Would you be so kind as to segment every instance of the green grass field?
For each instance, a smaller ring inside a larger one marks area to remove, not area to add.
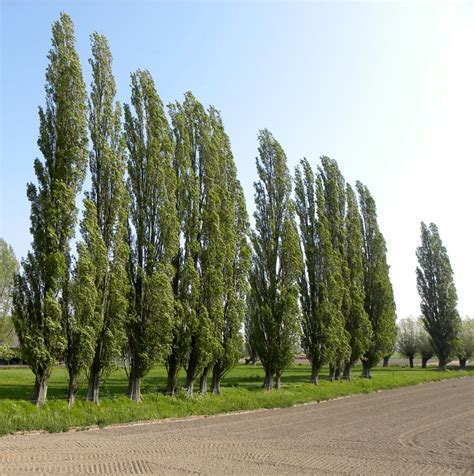
[[[301,403],[325,400],[336,397],[412,385],[420,383],[470,375],[474,376],[474,368],[463,371],[453,369],[441,372],[433,368],[425,369],[417,368],[413,369],[394,367],[374,369],[372,380],[360,379],[360,368],[355,368],[353,382],[328,382],[326,368],[322,375],[320,384],[316,386],[309,383],[310,369],[308,365],[296,364],[284,373],[282,389],[266,392],[261,389],[263,367],[239,365],[225,377],[222,383],[222,395],[196,395],[189,398],[185,392],[174,397],[163,396],[166,372],[164,367],[158,365],[143,381],[143,401],[139,404],[131,402],[125,395],[127,382],[124,370],[118,370],[111,375],[101,391],[101,405],[97,406],[84,400],[85,386],[81,389],[75,406],[69,410],[66,399],[67,383],[66,369],[59,367],[54,369],[49,386],[48,403],[38,410],[29,400],[34,380],[29,368],[0,368],[0,435],[27,430],[46,430],[52,432],[65,431],[74,427],[84,428],[95,425],[102,426],[133,421],[197,415],[210,415],[226,412],[264,408],[286,407]]]

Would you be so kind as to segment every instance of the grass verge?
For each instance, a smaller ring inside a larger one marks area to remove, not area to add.
[[[453,369],[443,372],[433,369],[391,367],[373,369],[373,379],[369,380],[358,377],[361,368],[355,368],[353,382],[328,382],[324,373],[318,386],[309,384],[310,366],[301,364],[292,367],[284,373],[282,389],[266,392],[260,388],[264,373],[262,367],[238,365],[223,379],[221,396],[197,394],[190,398],[184,392],[174,397],[163,396],[166,374],[164,367],[156,367],[143,381],[143,401],[139,404],[134,403],[124,396],[127,386],[124,370],[118,370],[110,376],[102,391],[100,407],[84,400],[85,388],[80,391],[78,400],[72,409],[68,409],[66,399],[67,377],[65,369],[60,367],[54,369],[50,382],[48,403],[39,409],[28,401],[34,381],[31,371],[26,368],[0,368],[0,435],[21,431],[44,430],[51,432],[65,431],[72,428],[85,428],[96,425],[102,427],[110,424],[196,415],[211,415],[228,412],[264,408],[280,408],[308,402],[326,400],[337,397],[370,392],[465,376],[474,376],[474,369],[470,368],[464,371]]]

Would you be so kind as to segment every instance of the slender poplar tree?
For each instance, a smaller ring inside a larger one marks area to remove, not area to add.
[[[347,183],[346,188],[346,215],[345,219],[347,276],[346,277],[347,295],[345,310],[345,326],[350,336],[350,343],[351,353],[350,358],[346,361],[344,371],[344,376],[347,380],[351,380],[351,368],[364,354],[369,347],[372,335],[372,327],[364,306],[365,293],[364,288],[364,253],[361,216],[358,209],[356,196],[351,186]]]
[[[258,354],[265,370],[264,388],[270,391],[273,387],[273,379],[278,389],[283,371],[292,363],[299,344],[299,328],[298,283],[302,270],[302,260],[294,214],[294,205],[291,199],[291,179],[286,163],[286,157],[283,149],[268,130],[262,130],[259,135],[259,156],[256,160],[259,181],[255,183],[255,230],[252,234],[253,253],[250,276],[251,290],[250,310],[252,321],[252,331]]]
[[[167,359],[168,380],[167,387],[167,394],[171,395],[176,391],[178,370],[184,366],[186,370],[186,379],[185,386],[192,395],[195,380],[210,362],[217,342],[202,294],[203,285],[202,281],[205,270],[202,245],[204,237],[208,236],[210,228],[204,223],[211,215],[204,215],[204,209],[208,203],[213,203],[209,190],[214,186],[215,162],[210,153],[210,142],[209,119],[203,106],[188,91],[182,104],[176,103],[169,106],[175,141],[174,170],[177,182],[176,195],[176,207],[179,225],[177,233],[179,246],[173,260],[174,271],[173,284],[176,312],[176,317],[174,322],[171,352]],[[222,278],[217,276],[216,286],[221,287]]]
[[[432,223],[428,226],[421,222],[421,245],[416,251],[419,264],[416,270],[418,291],[421,298],[421,309],[423,322],[430,337],[433,349],[439,360],[439,368],[445,370],[448,358],[455,354],[456,342],[459,336],[461,321],[457,309],[457,295],[454,283],[453,273],[447,251],[442,242],[437,226]]]
[[[171,263],[177,249],[176,176],[173,170],[173,141],[162,103],[149,72],[139,70],[131,75],[132,92],[131,101],[136,115],[132,115],[131,107],[125,104],[125,135],[128,152],[128,184],[131,200],[128,240],[130,251],[128,274],[132,290],[126,330],[128,342],[129,372],[129,395],[132,400],[140,401],[140,384],[143,377],[156,363],[168,355],[170,348],[171,334],[175,311],[173,292],[171,282],[173,271]]]
[[[307,160],[303,159],[295,172],[295,183],[296,209],[299,219],[301,245],[304,256],[304,267],[300,279],[300,301],[302,313],[302,346],[305,353],[312,366],[311,382],[317,384],[321,367],[325,364],[338,362],[340,358],[341,343],[346,339],[343,316],[341,311],[342,301],[342,276],[339,257],[332,244],[330,226],[327,216],[327,206],[321,177],[315,178],[312,168]]]
[[[124,323],[127,309],[128,283],[126,268],[128,249],[126,242],[126,229],[128,201],[124,178],[126,164],[125,145],[122,134],[120,102],[114,103],[116,89],[112,69],[112,57],[107,38],[94,32],[91,36],[92,57],[89,61],[92,68],[92,79],[89,109],[89,127],[92,144],[90,153],[91,191],[86,194],[84,217],[81,224],[83,242],[78,244],[78,257],[75,287],[75,316],[79,334],[76,359],[78,372],[86,367],[89,372],[88,399],[99,404],[99,389],[101,380],[113,367],[113,358],[118,356],[124,344]]]
[[[365,297],[364,306],[372,326],[372,335],[369,347],[362,358],[364,377],[371,378],[370,369],[376,365],[383,356],[391,352],[396,338],[396,326],[395,321],[396,317],[392,286],[389,277],[389,267],[386,260],[386,247],[384,238],[378,227],[376,207],[375,202],[367,187],[358,181],[356,185],[358,192],[362,223],[362,232],[364,247],[364,279]]]
[[[13,318],[21,346],[23,357],[29,364],[35,376],[35,382],[32,400],[38,405],[44,404],[47,396],[48,380],[53,366],[59,356],[66,351],[68,342],[71,338],[74,320],[71,310],[71,265],[70,242],[74,236],[77,217],[76,198],[81,189],[87,166],[87,98],[79,58],[76,51],[73,23],[69,16],[63,13],[52,28],[52,48],[48,54],[49,62],[46,73],[46,108],[39,108],[40,128],[38,146],[44,158],[43,162],[36,158],[34,166],[39,185],[28,184],[27,194],[31,204],[31,232],[33,236],[32,249],[23,262],[23,274],[16,276]],[[70,364],[66,353],[66,364]]]
[[[219,264],[222,271],[224,290],[221,301],[223,320],[217,320],[218,345],[212,361],[212,391],[216,394],[220,394],[220,383],[222,378],[238,361],[241,352],[243,340],[240,332],[246,313],[246,296],[248,292],[248,273],[250,262],[250,248],[247,240],[249,230],[248,218],[243,190],[237,178],[237,174],[228,136],[225,132],[220,116],[216,110],[211,107],[210,114],[220,159],[219,175],[220,193],[221,198],[219,212],[222,246],[224,253]]]
[[[341,297],[340,308],[343,318],[342,324],[345,330],[338,333],[339,339],[333,341],[334,348],[333,359],[329,361],[330,373],[330,379],[341,378],[343,367],[350,359],[350,335],[346,328],[351,309],[350,286],[350,272],[347,260],[347,241],[345,224],[346,220],[346,208],[345,181],[335,160],[323,156],[320,160],[319,175],[323,188],[324,196],[325,212],[333,250],[333,265],[339,269],[340,273],[333,274],[337,280],[337,285]]]

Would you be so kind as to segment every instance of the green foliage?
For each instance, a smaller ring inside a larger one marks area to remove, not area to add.
[[[449,357],[454,356],[459,334],[461,321],[456,308],[457,304],[457,295],[453,278],[453,273],[446,249],[442,243],[437,226],[432,223],[428,226],[421,222],[421,245],[416,252],[419,264],[416,271],[417,277],[417,286],[421,301],[422,317],[426,330],[430,336],[433,349],[440,361],[440,367],[444,367]]]
[[[403,355],[411,359],[412,359],[419,350],[419,339],[417,323],[413,319],[409,318],[405,318],[400,320],[397,326],[398,327],[397,338],[397,350]]]
[[[474,319],[466,319],[462,321],[461,327],[461,331],[457,349],[457,355],[459,359],[471,359],[474,354]]]
[[[222,290],[220,295],[216,294],[211,308],[216,307],[216,315],[223,318],[214,319],[218,342],[213,357],[213,393],[219,393],[220,381],[227,371],[237,364],[240,357],[242,345],[242,337],[240,332],[246,312],[246,296],[248,292],[248,272],[250,264],[250,248],[247,240],[249,228],[248,218],[243,190],[237,178],[236,170],[228,136],[225,132],[221,118],[217,111],[211,107],[209,114],[213,137],[214,148],[219,160],[217,181],[219,198],[218,218],[220,237],[217,243],[218,249],[215,258],[216,265],[222,276]],[[215,280],[210,279],[207,285],[215,289]]]
[[[265,388],[272,389],[274,375],[278,388],[282,372],[293,362],[299,339],[299,311],[298,300],[299,290],[298,283],[302,270],[302,260],[294,214],[294,205],[291,199],[291,178],[286,165],[286,157],[282,148],[267,129],[259,133],[259,156],[256,161],[259,181],[254,184],[256,211],[254,215],[256,229],[252,234],[253,253],[250,280],[251,286],[250,309],[252,325],[252,333],[257,353],[266,371]]]
[[[140,400],[139,385],[140,379],[161,359],[169,353],[174,311],[173,292],[171,286],[172,269],[171,260],[176,254],[178,243],[176,208],[176,178],[173,168],[173,143],[169,126],[152,78],[149,72],[140,70],[131,75],[132,90],[131,101],[136,115],[133,115],[129,105],[125,105],[125,135],[128,152],[129,189],[131,198],[131,208],[128,240],[131,252],[128,268],[129,278],[132,290],[130,300],[130,317],[127,323],[128,353],[130,360],[130,396],[136,400]]]
[[[362,231],[364,251],[364,281],[365,297],[364,306],[372,326],[373,332],[369,347],[362,359],[369,377],[370,375],[370,368],[377,364],[381,357],[388,354],[392,351],[396,336],[395,313],[395,306],[392,287],[389,276],[389,267],[386,260],[386,247],[384,238],[378,227],[376,207],[375,202],[367,187],[358,181],[356,185],[358,191],[362,222]]]
[[[362,224],[360,214],[357,205],[357,198],[351,186],[347,183],[346,190],[346,220],[345,224],[346,228],[346,260],[347,264],[346,285],[348,291],[346,295],[345,318],[346,329],[349,333],[350,337],[350,341],[351,355],[348,364],[352,365],[358,361],[364,354],[369,347],[372,336],[372,326],[364,306],[365,295],[364,282],[364,250],[362,232]]]
[[[426,362],[433,357],[434,353],[432,346],[430,337],[426,330],[422,319],[418,318],[416,322],[417,328],[418,346],[418,350],[421,355],[423,362]]]
[[[86,120],[87,102],[81,67],[75,47],[74,29],[70,17],[63,13],[58,21],[53,24],[52,48],[48,54],[49,64],[46,71],[46,109],[39,108],[40,126],[38,145],[44,158],[43,162],[36,158],[34,166],[39,187],[30,183],[27,188],[27,194],[31,204],[31,230],[33,237],[32,250],[23,263],[23,274],[16,277],[13,318],[22,349],[23,356],[30,365],[37,378],[37,386],[43,387],[39,395],[32,396],[41,404],[46,396],[46,382],[56,358],[65,350],[72,326],[70,286],[71,259],[70,252],[70,241],[74,236],[77,217],[76,197],[82,187],[87,165],[87,124]]]
[[[100,381],[109,371],[113,364],[113,360],[120,352],[124,343],[124,322],[127,310],[128,282],[126,272],[126,264],[128,257],[128,247],[125,241],[128,200],[124,179],[125,167],[125,145],[122,135],[120,103],[114,104],[115,82],[112,72],[112,58],[106,38],[94,32],[91,39],[93,57],[89,60],[93,75],[89,109],[89,128],[92,141],[92,148],[89,155],[92,187],[84,202],[84,215],[80,226],[83,242],[79,244],[74,296],[75,312],[75,330],[74,347],[68,347],[70,374],[77,375],[84,369],[89,370],[89,398],[97,403]]]
[[[329,206],[326,202],[323,183],[321,176],[315,178],[308,160],[302,159],[300,167],[296,169],[295,178],[296,210],[299,218],[301,243],[305,259],[304,271],[300,279],[300,295],[302,314],[302,346],[313,367],[313,382],[317,381],[319,371],[322,365],[327,363],[336,364],[348,357],[348,341],[344,326],[344,317],[341,311],[344,288],[341,270],[341,257],[331,239],[331,227],[327,215]],[[331,194],[330,199],[334,198]]]
[[[11,316],[12,299],[15,274],[18,273],[19,265],[14,253],[13,248],[0,238],[0,343],[3,347],[3,355],[7,355],[15,333],[14,326]],[[8,357],[0,357],[6,359]]]
[[[10,316],[12,303],[12,294],[15,274],[18,273],[19,265],[14,253],[13,248],[0,238],[0,342],[11,342],[14,332],[14,327]]]

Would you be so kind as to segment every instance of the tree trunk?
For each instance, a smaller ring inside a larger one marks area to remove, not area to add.
[[[335,379],[335,375],[336,369],[334,365],[330,364],[329,367],[329,379],[332,383]]]
[[[220,391],[221,379],[220,373],[215,370],[217,369],[214,369],[212,377],[212,390],[213,394],[220,395]]]
[[[363,361],[363,372],[362,376],[365,378],[371,379],[371,367],[369,362],[367,361]]]
[[[216,363],[213,368],[212,379],[212,390],[213,394],[219,395],[220,394],[220,390],[222,371],[220,366],[219,363]]]
[[[46,401],[47,397],[48,383],[48,377],[43,374],[35,377],[35,382],[32,397],[32,401],[38,407],[42,406]]]
[[[201,394],[205,394],[207,393],[207,389],[208,371],[207,368],[203,373],[200,378],[200,392]]]
[[[441,370],[446,370],[446,368],[447,362],[445,358],[439,358],[438,369]]]
[[[466,365],[467,359],[465,358],[460,359],[462,358],[459,359],[460,369],[464,370],[466,367]]]
[[[387,356],[383,358],[383,367],[388,367],[389,363],[389,356],[388,358]]]
[[[319,370],[320,370],[318,366],[312,365],[311,379],[311,383],[317,385],[319,381]]]
[[[427,364],[429,360],[429,358],[422,357],[422,365],[421,363],[422,368],[427,368]]]
[[[335,377],[340,383],[342,379],[342,377],[341,366],[338,364],[335,369]]]
[[[186,371],[186,375],[185,388],[187,389],[189,396],[192,396],[193,394],[194,381],[197,376],[197,362],[198,364],[196,345],[195,339],[193,337],[191,344],[191,350]]]
[[[99,404],[99,398],[100,376],[100,368],[95,361],[91,369],[91,373],[89,381],[88,391],[87,396],[87,401],[91,401],[97,405]]]
[[[141,394],[140,379],[137,374],[136,369],[132,366],[130,373],[129,382],[128,395],[132,401],[139,402],[141,401]]]
[[[281,387],[281,374],[276,374],[275,379],[275,387],[276,389],[280,389]]]
[[[414,368],[414,356],[409,356],[409,364],[410,368]]]
[[[185,389],[186,387],[189,396],[193,396],[194,379],[193,375],[188,371],[187,370],[185,385]]]
[[[266,370],[265,372],[265,376],[264,385],[263,384],[264,389],[268,391],[272,390],[273,386],[273,373]]]
[[[167,380],[167,384],[166,395],[172,396],[175,394],[177,386],[178,365],[177,358],[173,354],[168,358]]]
[[[351,372],[352,366],[350,363],[347,363],[344,368],[344,377],[347,381],[351,382],[352,380]]]
[[[68,396],[68,404],[69,408],[73,406],[75,402],[77,391],[78,390],[77,385],[77,376],[78,375],[74,374],[70,377],[69,383]]]

